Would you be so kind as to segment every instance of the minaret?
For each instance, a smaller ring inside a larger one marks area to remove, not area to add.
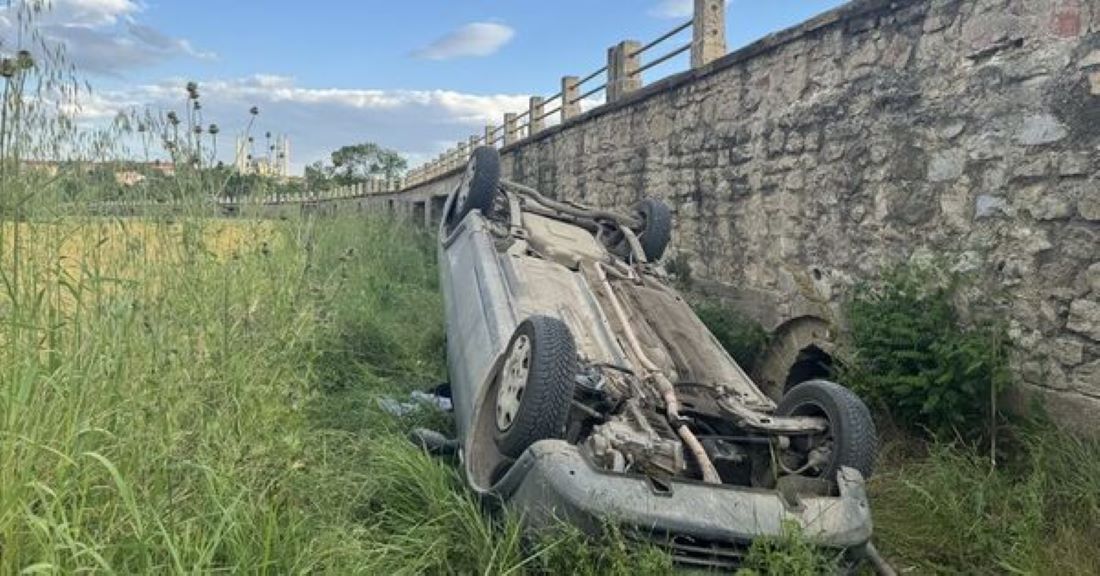
[[[290,173],[290,140],[288,136],[284,135],[282,138],[281,163],[280,162],[281,172],[283,177],[289,177]]]
[[[236,136],[235,157],[235,163],[237,171],[242,174],[247,173],[248,166],[247,159],[246,144],[245,137],[241,135]]]

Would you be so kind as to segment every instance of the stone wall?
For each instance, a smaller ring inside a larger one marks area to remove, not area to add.
[[[839,307],[849,286],[903,260],[942,258],[951,269],[973,275],[978,281],[961,303],[974,314],[991,314],[1008,321],[1022,392],[1041,394],[1051,412],[1080,428],[1100,428],[1100,0],[868,1],[853,3],[733,53],[701,69],[667,79],[504,150],[505,174],[558,197],[604,206],[624,207],[647,195],[662,196],[674,206],[677,226],[672,257],[685,264],[702,284],[740,304],[781,337],[766,372],[790,366],[799,351],[816,342],[826,351],[841,320]]]

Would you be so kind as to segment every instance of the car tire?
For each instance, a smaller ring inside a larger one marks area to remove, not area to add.
[[[495,147],[482,146],[475,149],[467,163],[466,171],[456,193],[455,204],[453,210],[454,222],[460,222],[471,210],[478,209],[486,215],[492,207],[498,190],[500,179],[500,159],[499,152]]]
[[[635,210],[643,222],[641,229],[636,232],[643,251],[649,262],[658,262],[663,255],[671,238],[672,221],[671,212],[666,203],[654,198],[647,198],[635,206]]]
[[[841,467],[850,467],[859,471],[865,479],[871,477],[877,449],[877,437],[874,422],[867,407],[859,397],[849,389],[825,380],[809,380],[794,387],[783,397],[778,406],[777,414],[787,416],[823,416],[829,421],[829,434],[833,440],[833,451],[829,462],[820,472],[820,477],[834,482]]]
[[[575,342],[569,328],[559,319],[542,316],[532,316],[520,324],[506,349],[503,365],[498,375],[494,401],[495,439],[498,449],[508,457],[518,458],[531,444],[544,439],[562,437],[571,406],[577,365]]]

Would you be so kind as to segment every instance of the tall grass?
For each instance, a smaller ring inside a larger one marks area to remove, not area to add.
[[[0,413],[0,573],[38,572],[181,573],[220,571],[258,573],[528,573],[554,570],[631,573],[666,570],[664,557],[597,544],[576,555],[585,538],[567,530],[533,543],[522,538],[517,517],[487,515],[465,489],[455,467],[422,454],[402,437],[412,425],[442,418],[426,409],[396,419],[377,408],[382,394],[404,399],[411,389],[426,387],[444,378],[442,315],[432,254],[425,239],[408,226],[382,220],[231,222],[181,216],[169,220],[68,218],[25,225],[20,281],[3,301]]]
[[[936,442],[916,451],[912,438],[905,444],[892,443],[880,472],[871,482],[870,490],[880,548],[902,569],[915,573],[942,574],[1041,574],[1084,575],[1100,573],[1100,486],[1100,444],[1044,429],[1020,432],[1009,460],[992,469],[987,458],[970,448]]]

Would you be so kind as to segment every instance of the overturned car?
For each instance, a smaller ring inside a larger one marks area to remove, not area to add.
[[[492,147],[475,149],[461,182],[446,202],[439,232],[439,259],[446,310],[448,360],[461,461],[468,482],[475,491],[522,509],[526,522],[536,527],[563,520],[594,531],[613,521],[634,538],[667,548],[681,564],[717,567],[736,566],[754,538],[781,534],[787,525],[796,523],[810,540],[856,557],[868,545],[873,527],[863,481],[871,474],[876,448],[875,428],[866,406],[848,389],[818,379],[795,386],[777,403],[762,392],[713,337],[657,265],[671,237],[671,215],[665,204],[649,198],[624,215],[554,200],[533,189],[501,179],[499,154]]]

